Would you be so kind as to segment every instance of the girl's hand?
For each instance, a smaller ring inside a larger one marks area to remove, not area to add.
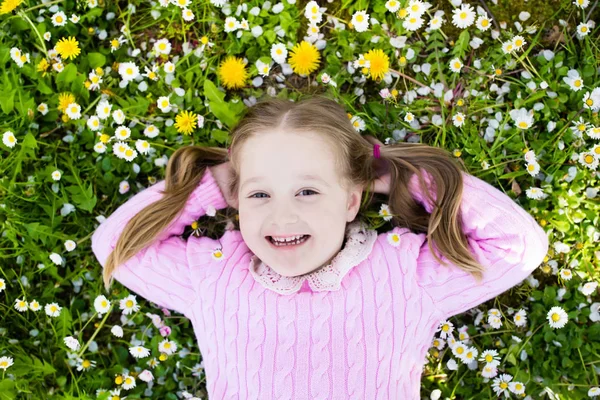
[[[229,207],[239,209],[239,203],[238,199],[233,197],[229,191],[229,183],[232,177],[231,163],[228,161],[212,167],[209,167]]]
[[[380,158],[381,159],[374,159],[374,165],[377,177],[373,182],[370,187],[370,191],[387,195],[389,195],[390,187],[390,180],[391,176],[389,170],[389,165],[387,161]],[[374,145],[379,144],[382,148],[384,144],[374,137],[370,135],[365,135],[364,138]]]

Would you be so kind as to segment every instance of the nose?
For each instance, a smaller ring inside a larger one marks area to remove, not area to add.
[[[287,226],[296,224],[299,220],[298,213],[295,207],[290,203],[285,201],[281,201],[274,205],[271,215],[272,226],[279,228],[281,230],[286,230]]]

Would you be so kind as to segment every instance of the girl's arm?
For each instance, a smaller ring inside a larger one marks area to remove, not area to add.
[[[194,301],[195,293],[192,284],[190,266],[186,253],[187,241],[178,236],[182,234],[185,227],[201,216],[205,215],[207,206],[211,205],[216,209],[226,208],[227,204],[209,167],[206,171],[197,188],[190,195],[183,210],[157,238],[152,244],[116,268],[113,275],[115,279],[128,288],[150,301],[162,306],[185,314],[190,304]],[[162,180],[138,193],[114,211],[96,230],[92,236],[92,249],[101,265],[105,266],[106,260],[114,248],[118,239],[129,220],[146,206],[159,200],[163,196],[159,191],[164,189],[166,181]]]
[[[430,252],[427,241],[421,246],[417,262],[417,278],[420,285],[431,298],[446,318],[461,313],[495,297],[521,282],[542,263],[549,246],[547,235],[534,218],[509,197],[483,180],[463,172],[464,188],[461,206],[463,226],[471,251],[475,258],[485,269],[481,283],[477,283],[473,276],[452,264],[444,256],[440,257],[448,266],[440,265]],[[423,197],[419,188],[417,176],[413,175],[409,185],[415,198],[425,207],[428,212],[432,212],[432,204]],[[425,179],[432,191],[432,197],[436,198],[434,181],[428,173],[424,172]]]

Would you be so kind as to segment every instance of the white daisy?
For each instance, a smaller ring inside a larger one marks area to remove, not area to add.
[[[468,348],[465,344],[459,341],[457,341],[451,348],[453,353],[455,357],[459,358],[463,363],[466,363],[464,358]]]
[[[495,329],[500,329],[502,326],[502,322],[501,317],[494,315],[490,315],[488,318],[488,324],[489,324]]]
[[[433,16],[435,17],[431,18],[428,24],[428,28],[431,30],[436,30],[440,28],[444,21],[444,19],[440,16]]]
[[[286,60],[288,53],[288,52],[284,44],[280,43],[279,43],[271,45],[270,55],[273,60],[279,64],[284,64]]]
[[[136,299],[136,295],[130,295],[120,300],[120,309],[123,310],[123,314],[125,315],[129,315],[139,310],[139,306]]]
[[[119,125],[121,125],[123,124],[125,119],[125,115],[123,111],[119,109],[118,109],[114,111],[113,110],[112,116],[113,120]]]
[[[465,119],[465,115],[463,113],[459,112],[458,112],[452,117],[453,123],[456,127],[461,127],[464,123]]]
[[[465,364],[469,364],[470,363],[474,360],[476,360],[479,353],[477,349],[472,346],[467,348],[462,359],[462,360]]]
[[[513,322],[514,320],[515,325],[520,327],[525,325],[527,321],[527,317],[526,312],[524,309],[520,309],[513,317]]]
[[[419,16],[410,15],[406,18],[405,18],[402,24],[405,29],[409,31],[415,31],[419,29],[423,26],[424,22],[423,18]]]
[[[405,121],[409,123],[410,123],[414,121],[414,114],[410,112],[407,112],[404,118],[404,122]]]
[[[351,21],[352,24],[357,32],[364,32],[368,29],[369,25],[369,15],[365,10],[361,11],[356,11],[353,15]]]
[[[573,4],[578,7],[584,9],[588,7],[589,5],[589,0],[574,0],[572,4]]]
[[[6,131],[3,135],[3,144],[10,148],[14,148],[17,143],[17,140],[13,132],[9,131]]]
[[[136,386],[136,382],[134,377],[126,374],[124,375],[123,376],[123,380],[122,387],[127,390],[134,388]]]
[[[497,378],[493,380],[493,382],[492,387],[494,391],[499,397],[502,393],[503,394],[508,397],[509,395],[508,387],[509,387],[508,383],[512,380],[513,377],[509,374],[502,374]]]
[[[94,302],[94,307],[97,313],[99,314],[103,314],[107,312],[110,308],[110,302],[104,295],[100,295],[98,296],[97,296]]]
[[[508,54],[515,50],[514,45],[512,41],[505,41],[507,42],[503,42],[502,47],[504,54]]]
[[[407,7],[407,10],[410,16],[419,17],[421,17],[431,6],[431,4],[426,2],[425,3],[419,0],[410,0]]]
[[[236,31],[240,26],[240,24],[235,17],[230,16],[225,18],[224,25],[224,31],[227,33]]]
[[[159,130],[156,126],[152,125],[148,125],[145,129],[143,133],[144,133],[144,135],[150,138],[153,138],[159,135]]]
[[[574,69],[570,69],[567,74],[567,77],[563,77],[563,81],[567,84],[568,84],[571,89],[571,90],[576,91],[583,89],[584,85],[583,79],[581,77],[578,71]]]
[[[34,299],[29,304],[29,309],[33,311],[39,311],[41,308],[41,306],[38,301]]]
[[[103,120],[106,119],[110,116],[111,108],[112,110],[112,105],[106,100],[101,100],[96,107],[96,114],[99,116],[97,117]]]
[[[400,7],[400,2],[396,0],[388,0],[387,2],[386,0],[385,6],[387,10],[393,13],[397,12]]]
[[[114,325],[111,329],[111,333],[115,336],[121,338],[119,337],[123,337],[123,331],[122,327],[118,325]]]
[[[552,307],[548,313],[547,318],[551,327],[557,329],[564,327],[568,321],[568,316],[566,312],[560,306]]]
[[[0,369],[1,369],[5,370],[12,365],[13,365],[13,357],[3,356],[1,357],[0,358]]]
[[[462,67],[463,67],[463,63],[457,58],[453,58],[455,59],[450,60],[449,66],[450,66],[451,71],[456,73],[460,72]]]
[[[134,62],[124,62],[119,64],[118,71],[124,81],[127,82],[131,81],[137,78],[140,74],[139,69]]]
[[[159,54],[163,54],[167,55],[170,54],[171,50],[171,44],[169,40],[165,38],[164,38],[155,42],[154,46],[154,50]]]
[[[174,353],[177,349],[177,343],[173,342],[166,339],[159,343],[158,348],[159,351],[168,355],[170,355]]]
[[[520,382],[515,381],[513,382],[509,382],[509,390],[514,393],[519,395],[524,393],[525,389],[525,385],[524,384]]]
[[[22,299],[16,299],[15,301],[14,308],[18,311],[23,312],[28,310],[28,304],[26,300]]]
[[[4,279],[0,278],[0,292],[1,292],[6,288],[6,284]]]
[[[63,308],[56,303],[48,303],[50,304],[46,304],[45,309],[46,314],[49,316],[53,317],[57,317],[59,316],[62,309]]]
[[[491,27],[491,21],[487,14],[483,14],[485,15],[480,15],[477,20],[476,23],[477,28],[481,30],[482,31],[486,31],[490,29]]]
[[[588,92],[584,95],[583,102],[585,107],[593,111],[597,111],[600,110],[600,87],[596,87],[592,92]]]
[[[497,351],[493,349],[489,349],[482,352],[479,358],[479,361],[484,362],[489,365],[494,366],[496,366],[500,364],[500,357]]]
[[[80,118],[81,116],[81,107],[79,104],[75,103],[71,103],[66,107],[65,112],[69,117],[71,119],[76,120]]]
[[[497,366],[493,364],[485,364],[481,372],[482,377],[490,379],[498,375],[497,369]]]
[[[143,358],[149,356],[150,352],[150,350],[142,346],[132,346],[134,347],[129,347],[129,350],[130,354],[136,358]]]
[[[162,112],[166,113],[171,111],[171,107],[170,100],[168,96],[162,96],[158,98],[157,102],[157,106]]]
[[[573,276],[571,270],[567,268],[563,268],[560,272],[560,275],[562,279],[566,281],[571,280]]]
[[[470,4],[462,3],[460,8],[456,8],[453,10],[452,23],[459,28],[464,29],[472,25],[475,19],[476,14],[473,7]]]
[[[115,137],[119,140],[124,140],[129,138],[131,134],[131,130],[127,127],[124,126],[120,126],[116,128],[115,133]]]
[[[89,118],[87,122],[87,126],[93,131],[97,131],[101,129],[102,128],[99,117],[95,115]]]
[[[80,344],[78,340],[72,336],[68,336],[64,338],[64,342],[67,347],[74,351],[78,351],[80,347]]]
[[[64,26],[67,22],[68,21],[66,16],[64,12],[60,11],[51,16],[51,20],[53,25],[56,26]]]
[[[188,9],[189,8],[184,8],[182,11],[182,15],[183,19],[187,22],[194,20],[195,16],[192,10]]]
[[[176,68],[175,64],[170,61],[168,61],[163,65],[163,69],[165,73],[170,74],[174,73]]]
[[[37,109],[42,115],[46,115],[47,114],[49,110],[47,104],[45,103],[40,103],[37,108]]]
[[[513,47],[514,45],[514,50],[520,50],[527,42],[525,41],[523,36],[519,35],[515,35],[512,39]]]
[[[440,332],[440,337],[443,339],[447,338],[454,330],[454,325],[449,321],[442,321],[436,331],[436,332]]]
[[[514,109],[509,112],[510,117],[512,118],[515,123],[515,126],[520,129],[527,129],[531,127],[534,121],[534,111],[532,110],[527,111],[525,108],[520,108],[518,109]]]
[[[591,29],[590,25],[587,23],[583,23],[583,22],[579,24],[576,29],[577,30],[577,34],[579,38],[582,38],[588,35]]]

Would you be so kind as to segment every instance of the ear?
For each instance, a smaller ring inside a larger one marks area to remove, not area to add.
[[[359,211],[362,199],[363,188],[356,184],[348,193],[347,218],[347,222],[352,222],[355,218]]]

